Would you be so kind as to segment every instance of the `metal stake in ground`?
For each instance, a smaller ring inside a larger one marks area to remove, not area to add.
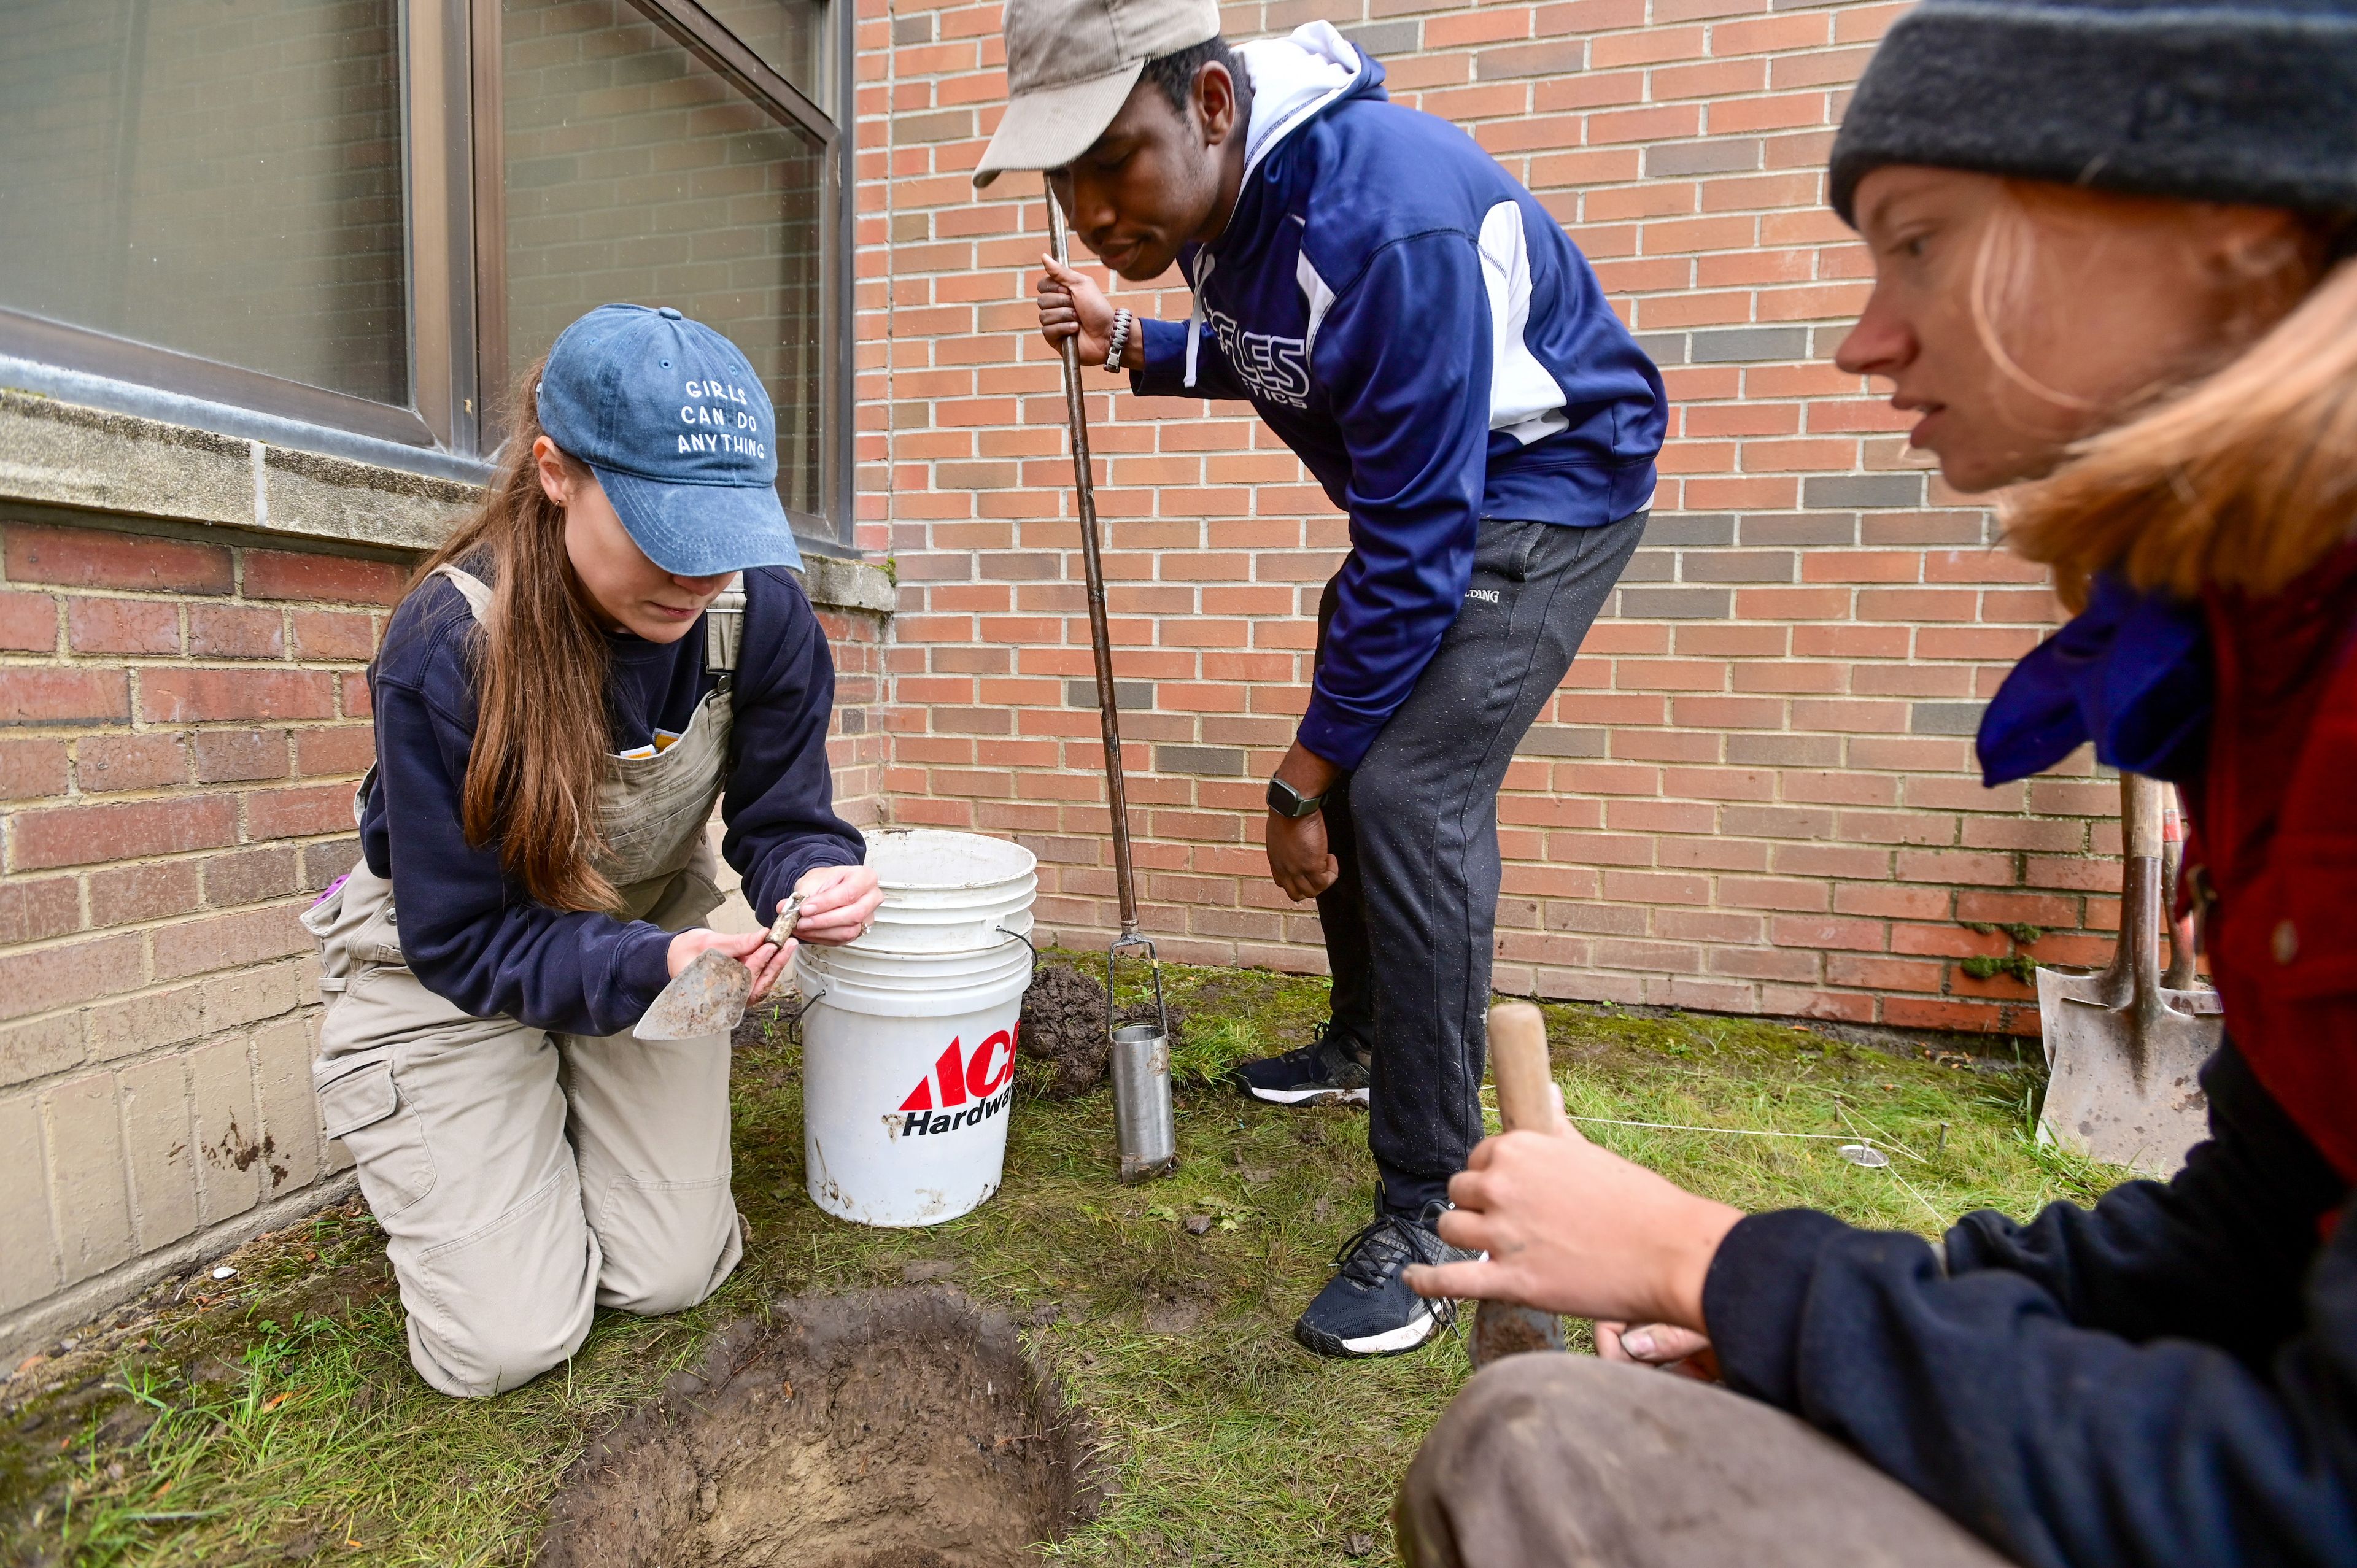
[[[1543,1014],[1528,1003],[1509,1003],[1490,1009],[1487,1041],[1504,1132],[1556,1128]],[[1482,1301],[1478,1306],[1468,1348],[1470,1360],[1477,1369],[1509,1355],[1530,1351],[1564,1350],[1566,1347],[1562,1321],[1557,1316],[1527,1306],[1501,1301]]]
[[[1121,933],[1108,948],[1106,961],[1107,1015],[1121,1180],[1136,1181],[1168,1172],[1177,1163],[1169,1067],[1169,1031],[1155,946],[1139,933],[1126,810],[1125,787],[1082,379],[1076,336],[1065,339],[1060,347],[1099,705]],[[1141,952],[1152,971],[1157,1023],[1114,1027],[1117,961],[1124,951]],[[1053,253],[1059,263],[1069,263],[1065,217],[1050,187],[1046,202]]]

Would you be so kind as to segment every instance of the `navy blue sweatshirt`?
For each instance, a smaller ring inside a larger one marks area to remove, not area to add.
[[[1195,294],[1196,323],[1145,322],[1134,391],[1147,395],[1246,398],[1348,515],[1351,551],[1338,577],[1338,604],[1298,738],[1308,748],[1343,768],[1354,768],[1429,661],[1462,604],[1483,517],[1592,526],[1622,520],[1649,503],[1667,416],[1660,374],[1611,311],[1588,264],[1543,206],[1458,128],[1386,101],[1383,70],[1322,22],[1242,47],[1253,89],[1243,190],[1221,237],[1179,257]]]
[[[2349,1187],[2227,1045],[2203,1070],[2212,1132],[2171,1182],[2132,1181],[2087,1209],[2058,1202],[2023,1226],[1987,1210],[1968,1215],[1945,1237],[1944,1260],[1918,1237],[1857,1230],[1818,1212],[1797,1210],[1748,1217],[1724,1240],[1706,1282],[1705,1314],[1727,1382],[1828,1431],[2021,1563],[2045,1568],[2357,1564],[2357,1226]]]
[[[479,712],[468,649],[479,632],[465,599],[451,583],[437,577],[410,595],[394,612],[370,674],[379,770],[362,811],[361,847],[370,870],[393,881],[403,954],[424,985],[473,1016],[507,1015],[544,1030],[597,1036],[633,1026],[668,980],[668,933],[651,923],[541,906],[500,865],[498,844],[468,845],[462,832],[461,794]],[[798,583],[780,567],[746,573],[747,608],[732,697],[734,719],[724,810],[723,855],[740,874],[752,908],[771,910],[813,867],[861,864],[865,841],[834,811],[825,737],[833,703],[834,671],[823,634]],[[705,625],[701,620],[678,642],[660,646],[624,633],[610,634],[608,703],[614,751],[651,743],[658,727],[679,733],[719,677],[705,671]],[[491,580],[487,559],[472,564],[473,575]]]

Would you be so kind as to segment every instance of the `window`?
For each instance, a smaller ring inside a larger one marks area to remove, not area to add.
[[[727,334],[745,350],[776,403],[780,493],[791,512],[823,511],[820,407],[826,146],[799,124],[780,123],[624,0],[503,0],[504,369],[491,386],[497,393],[580,314],[609,300],[669,304]],[[741,0],[722,9],[782,19],[798,9],[773,0]]]
[[[364,443],[475,459],[497,448],[504,389],[583,310],[611,300],[673,305],[729,334],[761,372],[779,412],[780,491],[799,529],[821,544],[850,538],[848,143],[833,114],[848,60],[848,0],[7,0],[0,5],[0,354],[286,419]]]
[[[35,358],[46,348],[88,368],[116,374],[138,363],[130,343],[170,351],[182,389],[231,401],[265,377],[397,409],[410,404],[398,16],[389,0],[14,0],[0,18],[0,304],[15,317],[81,330],[10,335]],[[403,422],[363,419],[363,426],[396,435]],[[208,366],[233,368],[248,376],[205,374]]]

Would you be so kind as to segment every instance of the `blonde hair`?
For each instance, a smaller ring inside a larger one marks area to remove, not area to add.
[[[2357,524],[2357,257],[2321,270],[2331,232],[2319,222],[2244,259],[2212,359],[2129,400],[2124,419],[2076,443],[2052,474],[2017,488],[1999,505],[2009,544],[2021,555],[2053,567],[2058,593],[2070,608],[2083,608],[2092,576],[2116,567],[2139,589],[2163,588],[2188,599],[2212,585],[2263,595],[2278,591],[2347,540]],[[1994,224],[1975,277],[1973,312],[2001,372],[2026,381],[1996,332],[2027,276],[2031,196],[2011,193],[2022,220]],[[2039,388],[2068,407],[2087,404]]]

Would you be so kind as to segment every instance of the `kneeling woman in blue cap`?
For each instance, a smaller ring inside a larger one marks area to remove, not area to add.
[[[801,560],[778,497],[772,407],[749,363],[724,337],[674,311],[608,305],[570,326],[519,402],[506,465],[483,507],[431,558],[392,618],[371,674],[378,761],[360,794],[362,861],[306,918],[322,942],[327,1013],[316,1076],[328,1134],[345,1141],[398,1274],[414,1365],[436,1390],[481,1398],[519,1385],[574,1354],[600,1305],[646,1316],[681,1310],[707,1297],[737,1263],[742,1245],[730,1186],[727,1037],[645,1041],[631,1029],[669,980],[707,950],[744,961],[759,998],[781,974],[791,948],[697,926],[722,900],[705,825],[717,799],[726,825],[723,849],[764,918],[800,892],[799,940],[840,943],[858,936],[881,899],[860,834],[833,811],[826,744],[834,671],[824,637],[789,566]],[[742,617],[714,607],[741,572]]]

